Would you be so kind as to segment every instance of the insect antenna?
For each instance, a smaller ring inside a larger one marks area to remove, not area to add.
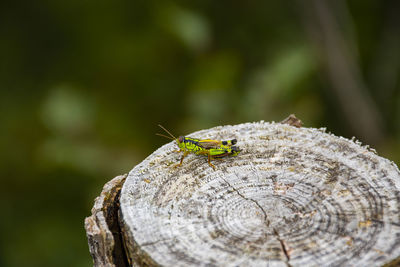
[[[159,134],[155,134],[157,135],[165,137],[172,140],[176,140],[177,138],[173,135],[165,128],[161,125],[159,124],[158,126],[164,130],[164,131],[170,135],[170,137],[169,137],[165,135]]]
[[[165,134],[156,133],[156,135],[164,137],[168,139],[174,140],[176,140],[172,138],[172,137],[164,135]]]

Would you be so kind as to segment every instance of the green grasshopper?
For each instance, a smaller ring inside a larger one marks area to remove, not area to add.
[[[157,133],[157,135],[176,141],[179,148],[178,152],[183,152],[183,154],[179,164],[175,166],[181,166],[184,158],[190,153],[193,153],[197,155],[208,155],[208,163],[215,171],[215,166],[211,162],[212,159],[220,159],[227,156],[237,156],[241,151],[238,146],[233,146],[237,143],[236,139],[226,141],[222,141],[209,139],[202,140],[188,137],[180,136],[177,138],[161,125],[157,125],[161,128],[171,136],[167,136],[162,134]]]

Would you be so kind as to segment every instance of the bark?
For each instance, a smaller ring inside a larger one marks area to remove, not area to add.
[[[121,175],[106,183],[100,196],[96,198],[94,206],[92,209],[92,216],[85,218],[85,228],[87,235],[89,245],[89,249],[95,266],[129,266],[128,259],[125,253],[118,219],[119,203],[119,197],[122,187],[127,175]]]
[[[221,126],[187,135],[203,139],[210,138],[224,140],[236,138],[242,151],[238,156],[211,162],[216,166],[214,171],[207,163],[207,157],[192,155],[186,157],[181,167],[174,167],[181,157],[174,142],[166,144],[132,169],[123,185],[119,202],[114,200],[114,204],[120,204],[118,219],[123,241],[111,242],[109,238],[93,238],[101,236],[115,237],[120,235],[93,235],[93,219],[87,221],[89,244],[96,266],[112,266],[114,260],[109,251],[114,249],[116,243],[123,242],[118,247],[124,251],[118,255],[126,257],[123,262],[138,266],[359,266],[379,266],[398,263],[400,254],[400,171],[394,163],[377,155],[373,149],[363,146],[357,141],[335,136],[320,129],[306,128],[277,123],[256,122],[230,126]],[[91,243],[101,239],[105,248],[100,249]],[[93,209],[95,215],[102,209],[98,208]],[[103,258],[98,251],[108,255]]]

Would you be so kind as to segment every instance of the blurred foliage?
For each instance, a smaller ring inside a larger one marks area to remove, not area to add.
[[[307,33],[301,6],[309,2],[275,1],[129,1],[125,0],[103,1],[22,1],[0,3],[0,124],[2,136],[0,143],[1,156],[0,165],[1,182],[0,197],[1,219],[0,266],[91,266],[83,223],[84,217],[88,216],[94,199],[100,192],[103,184],[114,176],[126,173],[165,141],[153,134],[159,131],[156,125],[161,123],[177,135],[215,126],[261,120],[280,121],[293,112],[309,127],[327,127],[330,132],[350,138],[355,135],[335,98],[322,61]],[[400,50],[400,24],[396,11],[399,5],[396,1],[360,0],[348,2],[339,1],[344,8],[338,13],[343,16],[341,29],[354,46],[352,50],[369,93],[376,103],[383,122],[385,137],[373,145],[381,155],[400,163],[400,93],[399,88]]]

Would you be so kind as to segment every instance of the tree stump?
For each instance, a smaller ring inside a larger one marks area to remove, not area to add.
[[[339,266],[381,266],[385,264],[395,265],[399,263],[400,251],[400,171],[394,163],[377,155],[373,149],[363,146],[357,141],[335,136],[322,129],[304,128],[278,123],[262,122],[219,127],[196,132],[187,136],[205,139],[210,138],[224,140],[236,138],[242,151],[238,156],[214,161],[215,171],[208,165],[206,157],[191,155],[186,157],[181,167],[173,167],[181,158],[173,141],[160,148],[133,169],[128,175],[122,189],[120,199],[119,224],[123,237],[123,243],[125,263],[136,266]],[[96,265],[102,266],[99,259]],[[93,236],[88,230],[88,237]]]

